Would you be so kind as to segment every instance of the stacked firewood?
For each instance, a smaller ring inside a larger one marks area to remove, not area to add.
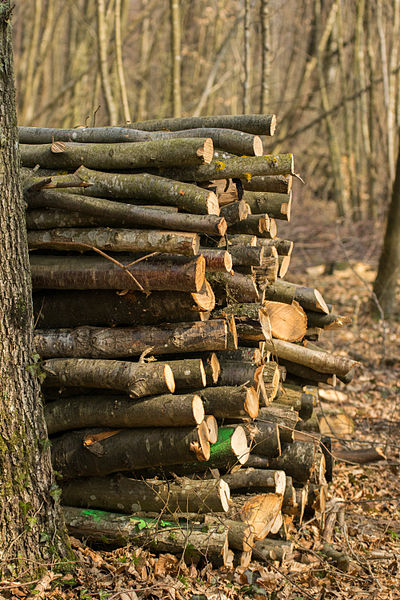
[[[307,421],[313,417],[319,382],[334,385],[335,379],[350,380],[355,361],[326,352],[315,344],[323,330],[345,325],[346,319],[334,313],[317,290],[284,281],[294,243],[277,237],[276,220],[290,220],[294,168],[292,154],[265,155],[261,136],[274,135],[274,115],[245,115],[152,121],[121,128],[60,129],[19,128],[36,323],[35,346],[40,356],[47,426],[51,439],[54,470],[59,473],[66,521],[71,533],[103,543],[132,542],[146,544],[159,551],[183,552],[188,559],[205,558],[228,565],[236,559],[246,566],[253,554],[279,560],[291,552],[290,531],[307,511],[323,514],[327,480],[332,470],[329,449],[317,433],[307,433]]]

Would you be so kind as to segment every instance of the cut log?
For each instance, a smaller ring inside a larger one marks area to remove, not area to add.
[[[238,361],[220,360],[221,372],[218,381],[218,385],[225,386],[239,386],[247,384],[251,385],[257,388],[260,380],[263,376],[264,365],[258,365],[254,363],[243,361]]]
[[[284,562],[288,563],[293,558],[294,544],[292,541],[266,538],[263,540],[256,541],[255,545],[253,548],[253,555],[254,559],[260,562],[265,561],[269,563],[271,561],[276,561],[282,564]]]
[[[269,231],[270,225],[270,219],[267,214],[261,215],[250,215],[244,220],[236,223],[236,224],[229,226],[228,231],[229,234],[242,234],[260,236],[264,233]]]
[[[76,357],[109,358],[139,356],[144,352],[150,352],[156,355],[177,354],[183,352],[199,352],[228,349],[229,340],[228,329],[228,324],[224,319],[210,321],[173,324],[167,324],[162,327],[110,328],[81,327],[75,329],[35,330],[34,343],[36,350],[43,358],[58,357]]]
[[[357,362],[342,356],[330,354],[326,352],[311,350],[302,346],[281,340],[273,339],[270,341],[266,340],[266,347],[278,357],[313,369],[319,372],[340,375],[346,375],[351,368],[357,364]]]
[[[261,494],[253,496],[243,504],[240,512],[242,520],[251,526],[254,532],[254,536],[256,540],[261,540],[265,538],[271,530],[274,525],[275,521],[280,513],[282,505],[282,496],[279,494],[269,493],[267,494]]]
[[[305,483],[311,478],[316,466],[316,445],[312,442],[302,442],[298,441],[287,445],[283,450],[281,456],[270,460],[270,464],[271,468],[284,470],[286,474],[292,477],[296,481],[300,483]]]
[[[233,385],[220,385],[217,387],[208,387],[194,392],[199,395],[203,401],[205,412],[219,418],[251,417],[252,419],[257,417],[259,408],[259,400],[258,395],[254,387],[248,386],[237,387]]]
[[[285,360],[281,358],[280,362],[285,368],[289,376],[288,380],[294,380],[294,383],[298,385],[315,385],[318,383],[322,383],[333,386],[336,386],[336,375],[332,373],[322,373],[306,366],[298,364],[294,362]]]
[[[45,417],[49,435],[68,430],[95,427],[135,428],[152,427],[175,427],[199,425],[204,420],[205,414],[201,398],[195,394],[175,395],[170,394],[152,397],[139,402],[133,402],[125,397],[115,396],[79,396],[68,399],[63,399],[47,404],[45,408]]]
[[[271,492],[284,495],[286,485],[286,476],[284,471],[248,468],[242,468],[233,473],[224,475],[223,480],[228,484],[231,491],[242,490],[267,490]]]
[[[138,142],[161,139],[192,138],[212,138],[215,147],[223,149],[234,154],[254,155],[259,156],[263,154],[263,145],[260,137],[235,130],[218,128],[196,128],[171,132],[165,131],[146,132],[124,127],[110,127],[63,129],[27,127],[19,127],[19,140],[21,144],[44,144],[58,141],[88,143],[103,143]]]
[[[162,526],[159,519],[153,519],[146,522],[143,517],[135,517],[96,510],[90,510],[64,506],[63,510],[65,522],[70,535],[103,544],[108,543],[114,545],[125,546],[130,543],[149,547],[154,551],[182,555],[186,562],[190,563],[202,560],[225,564],[228,550],[228,531],[219,526],[208,527],[206,532],[199,529],[188,530],[185,525],[162,521]]]
[[[292,175],[278,175],[276,176],[259,176],[248,179],[241,176],[242,183],[245,190],[261,192],[286,193],[290,192],[292,188],[292,182],[293,178]]]
[[[257,364],[258,366],[262,364],[263,361],[261,351],[257,348],[252,348],[240,347],[236,350],[228,351],[217,352],[217,356],[222,363],[225,360],[241,361],[253,363]]]
[[[299,341],[304,337],[307,327],[307,319],[304,311],[299,304],[295,301],[290,304],[272,301],[265,301],[262,306],[261,310],[268,316],[270,323],[272,337],[291,342]]]
[[[222,160],[214,160],[209,164],[205,164],[198,166],[194,166],[174,167],[157,170],[157,173],[174,180],[179,181],[195,182],[200,181],[207,181],[217,179],[242,178],[244,173],[249,178],[260,175],[276,175],[293,173],[294,167],[294,159],[292,154],[279,154],[277,155],[269,155],[246,157],[230,157],[226,161]]]
[[[226,273],[218,273],[214,274],[208,274],[207,278],[218,300],[222,300],[226,304],[233,301],[240,302],[257,302],[259,298],[259,294],[252,275],[247,275],[239,273],[230,274]]]
[[[204,365],[202,359],[196,358],[186,358],[182,360],[169,360],[168,362],[174,377],[176,391],[187,389],[201,388],[206,386],[207,380]]]
[[[233,267],[241,267],[258,266],[262,266],[263,264],[264,257],[268,256],[268,252],[265,252],[264,248],[260,247],[260,248],[255,247],[234,245],[235,246],[228,246],[232,259]]]
[[[41,208],[55,209],[46,213],[33,210],[27,212],[27,224],[29,229],[39,229],[55,227],[62,227],[66,214],[59,211],[68,211],[77,226],[151,227],[170,230],[185,231],[215,235],[224,235],[227,228],[224,218],[213,214],[188,214],[172,212],[161,205],[157,210],[155,207],[137,206],[131,203],[135,200],[127,196],[130,203],[118,202],[104,198],[88,197],[55,190],[45,190],[24,196],[30,209]],[[204,191],[200,191],[206,201],[208,192],[204,196]],[[190,190],[193,194],[197,193],[197,188]],[[186,195],[188,190],[182,190]],[[161,198],[157,198],[160,203]],[[81,215],[79,219],[76,215]]]
[[[283,443],[291,442],[293,439],[293,434],[296,424],[299,419],[298,413],[290,407],[273,403],[266,407],[260,407],[259,413],[257,421],[268,423],[275,423],[279,425],[280,437]]]
[[[179,257],[160,260],[149,258],[138,262],[135,257],[123,255],[116,260],[99,256],[44,256],[32,255],[30,259],[32,276],[32,284],[35,289],[129,289],[145,291],[156,290],[154,291],[171,290],[190,292],[200,292],[204,284],[205,278],[205,259],[201,256],[190,258]]]
[[[241,200],[222,206],[220,210],[220,216],[224,217],[227,223],[228,227],[247,219],[250,213],[250,209],[248,204],[243,200]]]
[[[212,160],[214,147],[211,138],[191,138],[159,140],[131,143],[127,142],[117,143],[81,143],[67,142],[57,146],[57,150],[55,153],[53,144],[40,144],[32,145],[20,144],[21,160],[24,166],[33,167],[39,164],[42,168],[66,170],[76,169],[83,165],[89,168],[109,170],[117,170],[140,169],[152,167],[169,167],[178,165],[187,166],[208,164]]]
[[[119,475],[104,478],[92,477],[68,481],[62,484],[62,502],[67,505],[85,508],[93,508],[134,514],[139,512],[174,513],[175,511],[196,513],[227,512],[230,504],[230,494],[229,485],[221,479],[211,479],[197,480],[186,478],[180,478],[176,481],[165,482],[156,480],[138,480]]]
[[[215,116],[170,118],[158,119],[136,122],[129,124],[129,128],[147,131],[167,130],[172,131],[178,131],[184,129],[205,128],[210,127],[223,128],[237,130],[258,135],[265,135],[269,136],[274,135],[276,124],[276,116],[272,114],[271,115],[249,114],[247,115],[221,115]]]
[[[217,197],[214,193],[191,184],[187,184],[145,173],[137,174],[120,174],[91,170],[82,166],[75,173],[88,187],[78,189],[85,195],[97,197],[128,199],[134,198],[141,203],[145,202],[178,206],[181,210],[196,214],[210,214],[219,215],[219,206]]]
[[[257,236],[253,235],[245,234],[228,234],[227,239],[228,237],[229,251],[231,246],[248,246],[253,247],[257,245]],[[218,240],[218,244],[224,244],[226,240]]]
[[[280,379],[281,377],[279,368],[277,363],[272,361],[265,364],[263,375],[263,379],[267,397],[267,401],[266,405],[269,405],[276,397],[278,393],[280,385]]]
[[[307,311],[308,327],[313,327],[322,328],[326,330],[335,330],[348,325],[351,324],[352,320],[351,316],[342,316],[332,312],[328,314],[324,314],[312,311]]]
[[[65,290],[38,292],[33,294],[34,310],[37,326],[41,328],[51,328],[74,327],[86,325],[109,326],[155,325],[166,322],[204,320],[204,315],[215,307],[215,299],[210,284],[206,281],[204,288],[200,293],[170,292],[153,292],[147,296],[140,292],[127,291],[122,294],[112,290],[69,291]]]
[[[103,476],[117,472],[130,471],[173,464],[182,464],[196,460],[201,461],[209,457],[210,446],[201,427],[191,428],[183,427],[161,428],[127,429],[112,431],[101,429],[84,429],[63,434],[52,441],[52,459],[54,469],[62,475],[63,479],[92,476]]]
[[[367,464],[384,460],[388,459],[387,458],[382,447],[377,446],[373,447],[365,448],[354,450],[348,450],[344,448],[335,448],[333,452],[335,460],[346,462],[360,464]]]
[[[270,248],[274,247],[277,251],[279,256],[291,256],[294,244],[291,240],[284,240],[279,238],[269,239],[257,238],[257,245],[266,248]]]
[[[87,252],[95,248],[105,251],[114,252],[150,253],[155,252],[171,254],[179,254],[187,256],[194,256],[199,254],[200,238],[197,234],[186,232],[128,229],[94,228],[58,228],[54,229],[28,232],[28,244],[30,250],[45,249]]]
[[[200,251],[201,255],[205,258],[206,266],[206,272],[224,272],[231,273],[233,264],[232,261],[232,257],[229,252],[223,250],[211,248],[201,248]]]
[[[82,358],[56,358],[45,361],[41,367],[46,375],[46,384],[50,385],[71,386],[78,386],[86,388],[114,389],[124,391],[132,397],[137,398],[150,395],[156,395],[175,391],[175,380],[170,366],[163,363],[139,363],[111,360],[97,360]]]
[[[278,276],[281,278],[285,277],[289,268],[291,260],[291,256],[286,256],[279,255],[279,269]]]
[[[217,383],[219,377],[220,371],[220,363],[216,353],[212,353],[202,359],[205,367],[206,379],[207,385],[210,386]]]
[[[245,428],[253,450],[256,454],[270,458],[280,456],[281,452],[281,444],[278,423],[269,423],[258,420],[253,423],[247,424]]]
[[[266,299],[291,304],[295,300],[306,310],[311,310],[328,314],[329,310],[324,300],[318,290],[301,286],[281,280],[279,280],[270,285],[266,286],[264,291]]]
[[[249,206],[252,214],[261,214],[266,213],[271,217],[282,220],[290,221],[292,198],[292,193],[290,192],[286,194],[266,192],[245,191],[242,198]]]

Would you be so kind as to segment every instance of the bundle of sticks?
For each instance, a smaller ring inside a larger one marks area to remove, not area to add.
[[[304,433],[318,400],[318,382],[334,385],[336,378],[349,381],[356,363],[343,356],[333,355],[315,345],[322,331],[346,325],[346,318],[336,314],[317,290],[284,281],[294,243],[277,237],[276,220],[290,220],[294,167],[292,154],[264,155],[263,143],[275,130],[275,115],[242,115],[149,121],[118,128],[47,129],[20,127],[19,132],[36,324],[35,347],[40,356],[47,426],[51,438],[53,467],[61,475],[62,499],[67,526],[72,534],[103,543],[136,542],[160,551],[182,553],[189,561],[204,558],[218,563],[247,565],[253,555],[280,560],[291,553],[290,529],[315,510],[323,515],[327,481],[331,473],[331,455],[318,434]]]

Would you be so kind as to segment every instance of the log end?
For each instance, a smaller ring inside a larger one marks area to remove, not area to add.
[[[210,444],[214,444],[217,442],[218,438],[218,424],[216,418],[212,415],[206,415],[204,419],[208,428],[208,440]]]
[[[262,140],[259,136],[255,135],[254,137],[253,144],[253,150],[254,156],[262,156],[264,152],[263,144]]]
[[[204,420],[205,416],[205,412],[203,402],[201,398],[197,395],[195,394],[192,399],[192,411],[194,420],[196,424],[196,425],[200,425]]]
[[[201,159],[203,164],[210,164],[213,158],[214,152],[214,146],[212,138],[206,138],[204,144],[197,150],[197,154]]]
[[[274,136],[276,128],[277,120],[276,115],[274,114],[270,116],[270,118],[268,120],[268,126],[267,124],[265,135]]]
[[[257,392],[254,387],[250,387],[246,389],[246,396],[244,404],[244,408],[248,415],[253,419],[257,417],[259,410],[259,396]]]
[[[205,284],[205,278],[206,262],[204,256],[200,255],[196,260],[195,271],[195,284],[196,292],[200,292],[203,288]]]
[[[274,218],[270,218],[269,221],[269,227],[268,231],[271,239],[273,239],[277,237],[277,226],[276,222]]]
[[[229,509],[231,504],[231,497],[229,485],[224,480],[220,479],[218,483],[218,486],[221,503],[223,509],[226,513]]]
[[[314,289],[314,294],[316,305],[316,309],[326,314],[329,314],[329,308],[326,303],[318,289]]]
[[[196,456],[199,461],[205,461],[209,460],[210,456],[209,430],[207,424],[204,419],[198,427],[198,436],[199,446],[196,450]]]
[[[173,373],[171,367],[167,364],[165,365],[164,366],[164,376],[165,380],[168,390],[172,393],[174,393],[175,389],[175,381]]]
[[[225,235],[227,231],[227,223],[224,217],[221,217],[220,221],[217,227],[220,237],[225,236]]]
[[[278,275],[280,278],[284,278],[289,268],[291,260],[291,256],[282,256],[279,261],[279,271]]]
[[[208,214],[211,214],[219,216],[220,212],[219,202],[217,196],[214,192],[210,191],[207,198],[206,202],[207,210]]]
[[[209,312],[213,310],[215,306],[215,296],[211,286],[207,280],[204,280],[204,284],[202,288],[199,292],[195,292],[191,294],[194,301],[196,305],[195,308],[200,311]]]
[[[249,457],[250,453],[250,449],[247,442],[247,437],[244,428],[240,426],[238,426],[232,435],[231,440],[231,447],[234,454],[237,458],[238,464],[245,464]]]
[[[212,380],[214,384],[217,384],[220,374],[221,370],[220,363],[216,354],[216,353],[213,352],[210,357],[209,360],[209,364],[211,371],[212,376]]]

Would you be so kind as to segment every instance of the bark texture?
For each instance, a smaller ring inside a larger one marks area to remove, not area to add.
[[[32,336],[33,326],[31,293],[26,235],[24,223],[24,208],[19,178],[19,157],[17,153],[17,141],[14,81],[10,26],[11,16],[10,1],[0,3],[0,125],[2,133],[0,156],[0,181],[1,189],[0,212],[0,304],[1,308],[0,329],[0,363],[1,381],[0,404],[0,471],[1,475],[0,496],[0,579],[28,578],[33,580],[51,565],[71,555],[60,510],[52,492],[54,484],[49,452],[45,443],[47,436],[39,394],[38,371],[33,354]],[[52,552],[43,537],[44,532],[52,544]]]

